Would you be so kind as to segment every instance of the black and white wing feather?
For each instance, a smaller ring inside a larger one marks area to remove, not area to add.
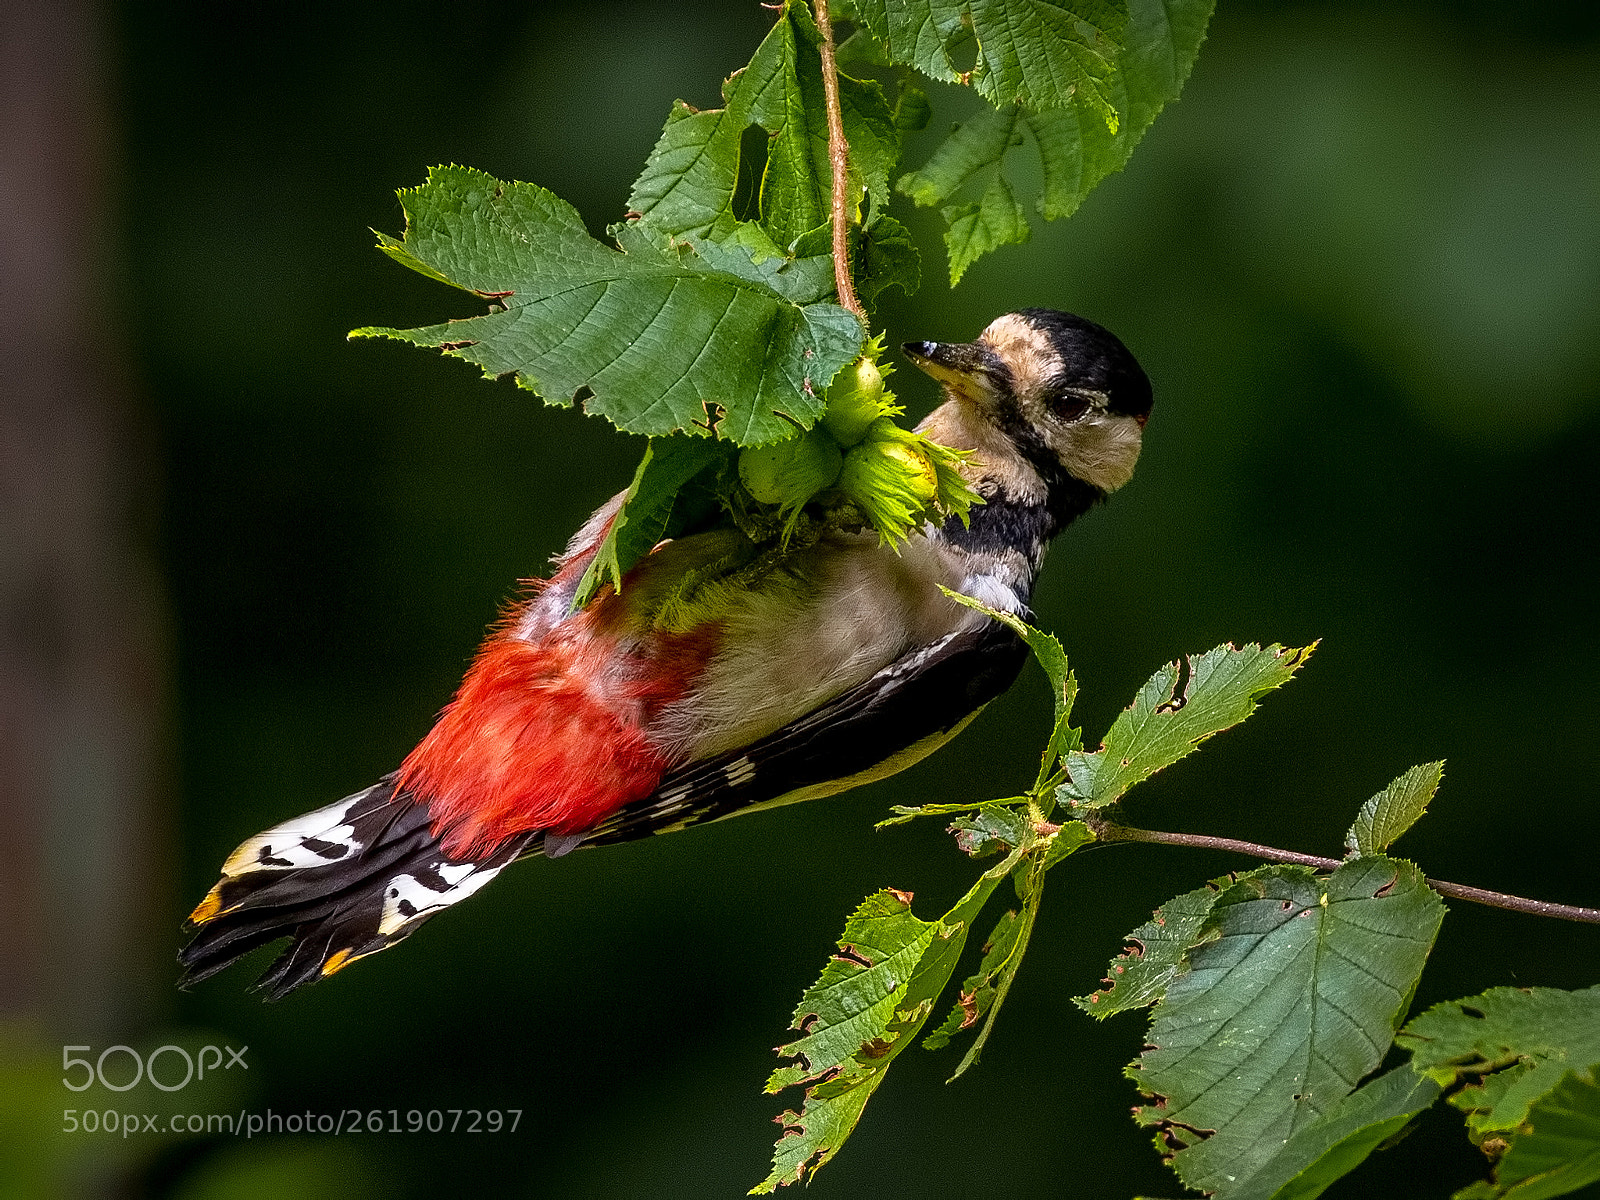
[[[590,845],[610,844],[721,819],[746,810],[837,793],[906,768],[954,736],[977,711],[1004,692],[1018,675],[1029,653],[1020,638],[1006,626],[992,620],[978,629],[952,634],[909,653],[829,703],[747,747],[681,766],[665,776],[654,794],[619,811],[583,840]]]

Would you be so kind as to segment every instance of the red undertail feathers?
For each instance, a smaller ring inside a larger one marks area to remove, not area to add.
[[[448,854],[464,858],[481,857],[512,836],[537,831],[567,836],[585,832],[625,805],[650,795],[671,764],[645,735],[651,720],[661,708],[682,696],[715,647],[719,630],[711,628],[680,636],[651,631],[642,637],[622,637],[606,622],[603,601],[531,642],[518,636],[515,616],[482,647],[453,701],[399,769],[399,787],[427,802],[435,831]]]

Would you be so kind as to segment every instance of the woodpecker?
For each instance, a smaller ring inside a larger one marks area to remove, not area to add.
[[[222,877],[189,917],[194,937],[180,954],[185,987],[286,936],[291,942],[257,983],[273,999],[402,940],[432,916],[476,892],[513,861],[672,831],[764,807],[834,794],[900,771],[938,748],[1014,682],[1027,648],[1006,625],[944,596],[941,585],[1002,611],[1024,615],[1048,545],[1055,534],[1131,478],[1152,401],[1151,383],[1123,342],[1093,322],[1055,310],[1031,309],[1001,316],[972,343],[912,342],[902,347],[910,360],[942,385],[945,401],[917,427],[939,444],[969,452],[960,468],[985,503],[890,547],[871,532],[835,531],[751,571],[717,572],[745,535],[731,525],[702,529],[659,544],[612,587],[574,611],[576,588],[623,502],[613,496],[571,539],[555,570],[489,634],[450,704],[399,768],[363,791],[250,837],[223,864]]]

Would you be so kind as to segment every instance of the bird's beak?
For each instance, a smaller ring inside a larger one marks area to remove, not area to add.
[[[990,378],[997,365],[993,350],[981,343],[944,343],[924,341],[903,343],[903,351],[917,367],[943,384],[953,393],[976,403],[982,403],[994,393]]]

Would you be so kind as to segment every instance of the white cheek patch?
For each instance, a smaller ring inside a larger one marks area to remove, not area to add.
[[[440,860],[427,869],[413,874],[401,874],[390,879],[385,887],[383,909],[378,928],[379,935],[391,937],[413,922],[469,897],[491,881],[503,867],[483,867],[470,863],[456,863]],[[442,890],[435,883],[444,883]]]
[[[369,788],[323,808],[297,817],[247,839],[228,858],[222,869],[224,876],[235,876],[258,871],[269,871],[321,866],[346,860],[362,850],[363,844],[354,837],[354,826],[346,819],[366,802],[374,790]]]
[[[1061,440],[1059,455],[1063,464],[1071,474],[1108,493],[1120,488],[1132,477],[1142,443],[1142,428],[1134,417],[1095,412],[1072,424]]]

